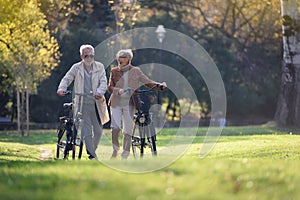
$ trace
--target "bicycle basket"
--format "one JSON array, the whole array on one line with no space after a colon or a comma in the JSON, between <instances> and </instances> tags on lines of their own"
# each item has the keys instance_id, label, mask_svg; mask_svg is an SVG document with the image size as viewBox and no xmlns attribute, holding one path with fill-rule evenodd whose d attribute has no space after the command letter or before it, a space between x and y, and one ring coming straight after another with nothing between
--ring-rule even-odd
<instances>
[{"instance_id":1,"label":"bicycle basket","mask_svg":"<svg viewBox=\"0 0 300 200\"><path fill-rule=\"evenodd\" d=\"M149 112L151 106L158 103L158 100L157 95L155 91L147 91L149 92L135 93L132 96L134 105L136 109L140 112Z\"/></svg>"}]
</instances>

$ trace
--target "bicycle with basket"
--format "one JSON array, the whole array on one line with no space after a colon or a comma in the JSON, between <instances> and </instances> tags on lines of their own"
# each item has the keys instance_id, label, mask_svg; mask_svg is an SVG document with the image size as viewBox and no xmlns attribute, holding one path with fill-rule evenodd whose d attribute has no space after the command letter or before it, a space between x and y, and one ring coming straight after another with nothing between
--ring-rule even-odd
<instances>
[{"instance_id":1,"label":"bicycle with basket","mask_svg":"<svg viewBox=\"0 0 300 200\"><path fill-rule=\"evenodd\" d=\"M145 153L145 148L149 147L151 150L152 156L157 156L156 135L155 127L153 123L153 114L150 110L151 106L157 103L158 98L157 93L155 89L158 88L163 89L161 84L156 84L151 88L142 90L142 89L132 91L132 96L134 104L136 111L133 117L133 121L134 125L133 128L132 141L131 145L134 158L143 157Z\"/></svg>"}]
</instances>

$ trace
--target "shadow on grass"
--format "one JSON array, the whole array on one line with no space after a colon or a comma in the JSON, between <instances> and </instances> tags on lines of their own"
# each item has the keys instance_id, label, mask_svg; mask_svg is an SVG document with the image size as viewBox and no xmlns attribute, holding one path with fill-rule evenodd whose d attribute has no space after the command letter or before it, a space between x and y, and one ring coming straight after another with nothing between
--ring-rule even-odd
<instances>
[{"instance_id":1,"label":"shadow on grass","mask_svg":"<svg viewBox=\"0 0 300 200\"><path fill-rule=\"evenodd\" d=\"M56 130L42 130L38 131L32 131L29 136L23 136L19 135L16 131L1 131L0 134L0 142L4 142L19 143L31 145L39 145L43 144L56 143L57 141L57 135Z\"/></svg>"},{"instance_id":2,"label":"shadow on grass","mask_svg":"<svg viewBox=\"0 0 300 200\"><path fill-rule=\"evenodd\" d=\"M299 135L300 134L300 130L296 128L283 127L258 125L259 126L233 126L225 127L222 131L221 136L242 136L261 135L266 135L293 134ZM206 129L200 128L199 129L197 135L198 136L205 136L206 134ZM212 131L215 127L211 127Z\"/></svg>"},{"instance_id":3,"label":"shadow on grass","mask_svg":"<svg viewBox=\"0 0 300 200\"><path fill-rule=\"evenodd\" d=\"M32 155L27 154L27 155L22 154L18 154L14 152L1 152L0 155L0 167L1 165L1 164L6 163L9 161L10 163L12 158L18 160L18 159L27 160L31 160L32 163L32 160L40 161L40 159ZM10 157L8 160L7 157Z\"/></svg>"}]
</instances>

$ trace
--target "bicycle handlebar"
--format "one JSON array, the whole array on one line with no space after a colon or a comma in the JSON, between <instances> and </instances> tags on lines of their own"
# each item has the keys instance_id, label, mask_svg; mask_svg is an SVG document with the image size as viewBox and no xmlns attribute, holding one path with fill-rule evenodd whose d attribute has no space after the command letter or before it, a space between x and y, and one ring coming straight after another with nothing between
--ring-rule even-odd
<instances>
[{"instance_id":1,"label":"bicycle handlebar","mask_svg":"<svg viewBox=\"0 0 300 200\"><path fill-rule=\"evenodd\" d=\"M71 90L65 90L67 91L63 91L63 93L64 95L69 94L73 93L72 92Z\"/></svg>"},{"instance_id":2,"label":"bicycle handlebar","mask_svg":"<svg viewBox=\"0 0 300 200\"><path fill-rule=\"evenodd\" d=\"M158 83L154 85L151 88L147 89L140 90L136 90L132 88L128 88L124 90L124 92L135 93L144 93L152 91L156 88L160 88L160 90L163 90L164 88L165 87L161 84ZM87 97L92 96L93 96L93 93L87 94L78 93L74 93L76 95L81 96ZM64 95L71 94L73 93L71 90L65 90L67 91L63 91L63 93Z\"/></svg>"},{"instance_id":3,"label":"bicycle handlebar","mask_svg":"<svg viewBox=\"0 0 300 200\"><path fill-rule=\"evenodd\" d=\"M144 93L149 92L154 90L154 89L159 87L161 91L162 89L163 91L163 85L161 84L156 84L150 88L146 89L141 89L143 90L139 89L141 90L136 90L132 88L128 88L124 90L125 92L140 93Z\"/></svg>"},{"instance_id":4,"label":"bicycle handlebar","mask_svg":"<svg viewBox=\"0 0 300 200\"><path fill-rule=\"evenodd\" d=\"M93 96L93 95L92 91L90 94L78 93L73 93L76 95L81 96L87 97L92 96ZM72 94L73 92L70 90L65 90L67 91L63 91L63 94L67 95L68 94Z\"/></svg>"}]
</instances>

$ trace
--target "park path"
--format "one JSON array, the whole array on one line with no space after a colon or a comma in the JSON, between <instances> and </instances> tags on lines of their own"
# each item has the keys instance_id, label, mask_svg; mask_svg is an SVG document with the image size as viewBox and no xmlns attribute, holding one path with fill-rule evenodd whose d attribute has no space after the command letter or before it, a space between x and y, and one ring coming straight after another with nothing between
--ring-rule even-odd
<instances>
[{"instance_id":1,"label":"park path","mask_svg":"<svg viewBox=\"0 0 300 200\"><path fill-rule=\"evenodd\" d=\"M40 158L38 159L43 160L51 160L52 158L53 153L51 149L39 146L38 148L40 152Z\"/></svg>"}]
</instances>

